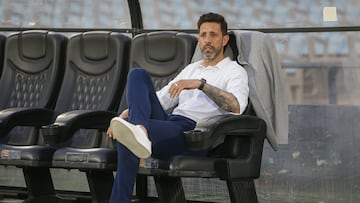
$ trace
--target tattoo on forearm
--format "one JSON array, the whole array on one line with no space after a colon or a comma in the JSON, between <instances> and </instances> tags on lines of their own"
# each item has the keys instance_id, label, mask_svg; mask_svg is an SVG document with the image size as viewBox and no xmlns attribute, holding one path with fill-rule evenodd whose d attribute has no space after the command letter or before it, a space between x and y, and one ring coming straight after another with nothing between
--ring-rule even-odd
<instances>
[{"instance_id":1,"label":"tattoo on forearm","mask_svg":"<svg viewBox=\"0 0 360 203\"><path fill-rule=\"evenodd\" d=\"M226 111L237 113L241 112L240 111L240 107L238 102L235 96L232 94L213 86L206 84L203 89L203 92L211 99L222 109Z\"/></svg>"}]
</instances>

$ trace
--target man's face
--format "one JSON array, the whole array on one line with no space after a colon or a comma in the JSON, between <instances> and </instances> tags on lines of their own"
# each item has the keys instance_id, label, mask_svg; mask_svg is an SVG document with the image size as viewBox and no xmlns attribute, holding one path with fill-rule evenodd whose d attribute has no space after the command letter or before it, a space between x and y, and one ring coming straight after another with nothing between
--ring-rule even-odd
<instances>
[{"instance_id":1,"label":"man's face","mask_svg":"<svg viewBox=\"0 0 360 203\"><path fill-rule=\"evenodd\" d=\"M210 22L205 22L200 26L199 35L199 42L201 50L203 57L204 60L213 60L217 58L221 53L222 55L223 47L226 45L227 41L222 34L221 30L220 23Z\"/></svg>"}]
</instances>

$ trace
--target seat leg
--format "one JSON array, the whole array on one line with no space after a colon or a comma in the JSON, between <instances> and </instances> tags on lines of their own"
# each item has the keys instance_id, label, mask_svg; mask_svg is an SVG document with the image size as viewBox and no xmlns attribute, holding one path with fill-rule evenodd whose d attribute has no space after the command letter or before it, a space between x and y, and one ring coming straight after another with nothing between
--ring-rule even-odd
<instances>
[{"instance_id":1,"label":"seat leg","mask_svg":"<svg viewBox=\"0 0 360 203\"><path fill-rule=\"evenodd\" d=\"M136 183L136 197L141 200L148 198L148 176L139 174L137 174Z\"/></svg>"},{"instance_id":2,"label":"seat leg","mask_svg":"<svg viewBox=\"0 0 360 203\"><path fill-rule=\"evenodd\" d=\"M108 170L87 170L86 172L87 180L89 185L89 189L92 196L92 202L95 203L108 203L110 199L114 178L112 171Z\"/></svg>"},{"instance_id":3,"label":"seat leg","mask_svg":"<svg viewBox=\"0 0 360 203\"><path fill-rule=\"evenodd\" d=\"M254 180L238 180L234 181L227 181L227 184L231 201L233 203L258 203L258 202L255 185L254 184Z\"/></svg>"},{"instance_id":4,"label":"seat leg","mask_svg":"<svg viewBox=\"0 0 360 203\"><path fill-rule=\"evenodd\" d=\"M185 203L186 201L185 194L183 189L182 182L180 177L172 177L158 176L154 176L154 179L156 187L160 202L163 203Z\"/></svg>"},{"instance_id":5,"label":"seat leg","mask_svg":"<svg viewBox=\"0 0 360 203\"><path fill-rule=\"evenodd\" d=\"M25 182L28 189L29 196L31 197L44 196L51 195L55 195L55 192L52 179L51 176L50 170L49 168L41 167L26 167L24 168L23 169L23 173L25 178Z\"/></svg>"}]
</instances>

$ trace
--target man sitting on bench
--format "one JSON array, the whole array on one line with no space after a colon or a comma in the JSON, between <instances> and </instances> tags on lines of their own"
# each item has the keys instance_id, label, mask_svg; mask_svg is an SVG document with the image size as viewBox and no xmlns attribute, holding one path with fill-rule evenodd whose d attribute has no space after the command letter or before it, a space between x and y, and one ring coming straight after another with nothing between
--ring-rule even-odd
<instances>
[{"instance_id":1,"label":"man sitting on bench","mask_svg":"<svg viewBox=\"0 0 360 203\"><path fill-rule=\"evenodd\" d=\"M113 118L107 133L109 137L117 140L118 158L118 166L111 196L110 203L120 203L131 202L132 193L139 165L140 158L146 158L152 155L158 155L163 157L181 154L186 150L184 136L184 132L194 129L198 121L221 114L241 114L247 107L249 90L247 73L244 68L224 55L224 47L228 44L227 24L223 16L213 13L207 13L200 17L198 23L199 34L198 39L202 54L203 60L195 62L189 65L164 87L160 91L156 92L149 75L143 68L132 68L128 75L127 90L128 109L122 112L119 117ZM165 111L176 106L170 115Z\"/></svg>"}]
</instances>

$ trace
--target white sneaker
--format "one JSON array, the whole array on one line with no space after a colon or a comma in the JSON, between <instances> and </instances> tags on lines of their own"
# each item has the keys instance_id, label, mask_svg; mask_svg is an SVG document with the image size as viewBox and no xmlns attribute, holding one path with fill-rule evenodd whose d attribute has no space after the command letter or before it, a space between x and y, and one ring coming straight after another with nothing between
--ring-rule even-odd
<instances>
[{"instance_id":1,"label":"white sneaker","mask_svg":"<svg viewBox=\"0 0 360 203\"><path fill-rule=\"evenodd\" d=\"M119 117L116 117L111 120L110 125L114 138L126 147L136 155L137 157L142 158L147 158L151 156L151 143L143 129L142 129L138 126L134 125Z\"/></svg>"}]
</instances>

